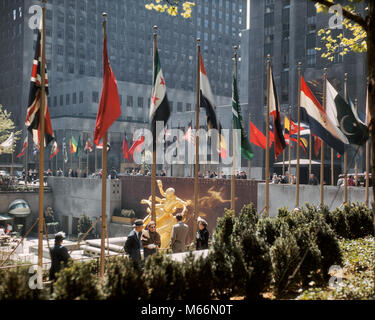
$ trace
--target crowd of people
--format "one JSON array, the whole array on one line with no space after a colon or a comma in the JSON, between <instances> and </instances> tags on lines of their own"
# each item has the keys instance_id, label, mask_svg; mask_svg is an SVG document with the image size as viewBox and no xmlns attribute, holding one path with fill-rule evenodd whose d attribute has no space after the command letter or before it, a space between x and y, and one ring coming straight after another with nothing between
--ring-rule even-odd
<instances>
[{"instance_id":1,"label":"crowd of people","mask_svg":"<svg viewBox=\"0 0 375 320\"><path fill-rule=\"evenodd\" d=\"M161 238L156 229L156 224L153 220L144 227L143 219L137 219L133 225L133 229L128 235L124 245L124 251L130 258L141 266L143 266L147 258L154 254L160 249L161 243ZM66 247L62 246L66 235L62 232L55 234L55 241L54 246L50 249L51 259L51 266L49 272L49 280L52 281L51 292L53 291L53 282L56 281L56 276L59 271L67 265L71 257ZM172 228L170 243L170 248L173 254L177 253L181 253L185 251L188 244L188 239L189 227L183 222L183 215L179 213L175 215L176 223ZM201 250L208 249L209 243L209 232L207 229L208 224L205 220L199 217L197 222L199 230L197 232L195 242L195 250ZM143 260L141 253L143 248Z\"/></svg>"},{"instance_id":2,"label":"crowd of people","mask_svg":"<svg viewBox=\"0 0 375 320\"><path fill-rule=\"evenodd\" d=\"M144 229L143 220L139 219L134 222L133 229L128 236L124 246L124 250L128 254L130 258L142 265L143 265L145 260L151 255L157 252L161 245L160 236L156 229L156 223L153 221L149 222ZM188 240L189 226L182 222L183 218L182 215L178 213L175 217L177 223L172 228L171 238L169 244L170 248L174 254L184 252L186 247L188 244ZM208 223L203 219L199 217L198 222L199 229L196 235L195 244L196 250L203 250L208 248L209 233L207 229ZM142 247L144 255L142 261L141 252Z\"/></svg>"}]
</instances>

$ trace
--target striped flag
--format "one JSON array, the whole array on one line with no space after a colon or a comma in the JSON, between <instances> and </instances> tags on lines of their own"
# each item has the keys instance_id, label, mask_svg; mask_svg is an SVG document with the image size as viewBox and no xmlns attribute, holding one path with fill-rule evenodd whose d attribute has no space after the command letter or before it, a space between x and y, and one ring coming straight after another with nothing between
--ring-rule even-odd
<instances>
[{"instance_id":1,"label":"striped flag","mask_svg":"<svg viewBox=\"0 0 375 320\"><path fill-rule=\"evenodd\" d=\"M271 80L269 94L270 108L269 112L273 117L274 137L274 141L275 159L279 156L286 147L285 138L284 140L283 132L280 119L280 114L278 100L276 91L276 87L274 81L273 73L270 67L270 74L269 76Z\"/></svg>"},{"instance_id":2,"label":"striped flag","mask_svg":"<svg viewBox=\"0 0 375 320\"><path fill-rule=\"evenodd\" d=\"M25 125L33 137L34 144L39 148L40 134L40 121L41 95L41 79L42 47L41 30L38 30L38 36L37 40L32 72L30 87L28 107ZM46 146L54 139L51 121L49 112L48 107L48 102L47 98L48 92L48 82L47 67L45 66L45 102L45 140L44 145Z\"/></svg>"},{"instance_id":3,"label":"striped flag","mask_svg":"<svg viewBox=\"0 0 375 320\"><path fill-rule=\"evenodd\" d=\"M342 154L345 152L345 143L347 143L347 139L330 119L327 114L306 83L302 76L301 78L301 117L302 121L308 123L312 134L317 136L325 142L332 148L333 148Z\"/></svg>"},{"instance_id":4,"label":"striped flag","mask_svg":"<svg viewBox=\"0 0 375 320\"><path fill-rule=\"evenodd\" d=\"M70 141L70 152L71 154L75 154L77 151L77 144L78 146L77 142L73 136L72 137Z\"/></svg>"},{"instance_id":5,"label":"striped flag","mask_svg":"<svg viewBox=\"0 0 375 320\"><path fill-rule=\"evenodd\" d=\"M16 158L20 158L23 157L26 151L28 144L28 136L26 136L24 142L22 150L20 154L16 156L18 157Z\"/></svg>"},{"instance_id":6,"label":"striped flag","mask_svg":"<svg viewBox=\"0 0 375 320\"><path fill-rule=\"evenodd\" d=\"M153 143L155 147L156 141L156 121L164 122L164 126L166 126L169 119L171 113L166 91L166 85L161 66L158 52L156 49L156 53L154 59L153 82L152 93L150 101L151 102L150 109L149 120L150 118L151 129L153 136Z\"/></svg>"},{"instance_id":7,"label":"striped flag","mask_svg":"<svg viewBox=\"0 0 375 320\"><path fill-rule=\"evenodd\" d=\"M89 138L86 142L84 149L85 152L87 152L87 151L91 153L92 151L93 153L93 147L90 139Z\"/></svg>"}]
</instances>

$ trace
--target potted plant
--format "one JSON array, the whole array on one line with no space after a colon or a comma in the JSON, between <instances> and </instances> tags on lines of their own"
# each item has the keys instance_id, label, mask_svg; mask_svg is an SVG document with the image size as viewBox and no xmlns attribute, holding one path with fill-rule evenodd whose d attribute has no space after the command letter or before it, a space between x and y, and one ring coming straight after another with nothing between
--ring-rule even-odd
<instances>
[{"instance_id":1,"label":"potted plant","mask_svg":"<svg viewBox=\"0 0 375 320\"><path fill-rule=\"evenodd\" d=\"M134 210L132 209L124 209L120 211L120 216L116 215L118 214L118 211L116 209L113 216L112 217L112 222L114 222L126 224L133 224L133 223L136 219Z\"/></svg>"}]
</instances>

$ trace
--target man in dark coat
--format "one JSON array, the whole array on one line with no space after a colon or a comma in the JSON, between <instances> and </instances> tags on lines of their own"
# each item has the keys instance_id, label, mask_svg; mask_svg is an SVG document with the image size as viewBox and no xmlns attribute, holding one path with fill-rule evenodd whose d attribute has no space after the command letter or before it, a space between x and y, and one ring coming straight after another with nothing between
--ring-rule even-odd
<instances>
[{"instance_id":1,"label":"man in dark coat","mask_svg":"<svg viewBox=\"0 0 375 320\"><path fill-rule=\"evenodd\" d=\"M136 220L133 226L134 229L130 232L125 242L124 248L126 253L127 253L132 260L136 261L140 264L142 264L141 254L140 252L142 245L141 238L143 227L143 220L139 219L140 220Z\"/></svg>"},{"instance_id":2,"label":"man in dark coat","mask_svg":"<svg viewBox=\"0 0 375 320\"><path fill-rule=\"evenodd\" d=\"M51 259L51 266L49 274L49 280L54 281L56 280L56 273L58 273L67 263L70 258L67 248L62 245L63 240L65 237L63 232L60 232L55 235L55 244L53 248L52 247L50 251Z\"/></svg>"}]
</instances>

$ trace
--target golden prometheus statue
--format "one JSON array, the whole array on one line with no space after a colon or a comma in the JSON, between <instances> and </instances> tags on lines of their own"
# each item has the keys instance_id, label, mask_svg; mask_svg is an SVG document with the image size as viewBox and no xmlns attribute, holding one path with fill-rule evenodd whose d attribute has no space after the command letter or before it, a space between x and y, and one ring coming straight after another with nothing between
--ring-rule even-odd
<instances>
[{"instance_id":1,"label":"golden prometheus statue","mask_svg":"<svg viewBox=\"0 0 375 320\"><path fill-rule=\"evenodd\" d=\"M164 193L162 182L161 180L157 180L157 183L160 193L164 198L155 197L156 204L155 205L156 220L157 230L161 237L161 248L164 249L168 248L171 237L171 233L173 225L177 223L174 215L178 209L182 209L181 213L184 221L186 220L187 206L191 205L192 201L190 200L185 201L179 198L175 194L175 188L168 188ZM147 211L148 215L143 220L146 226L151 220L152 196L150 196L148 200L145 199L141 200L141 204L147 204L148 206Z\"/></svg>"}]
</instances>

